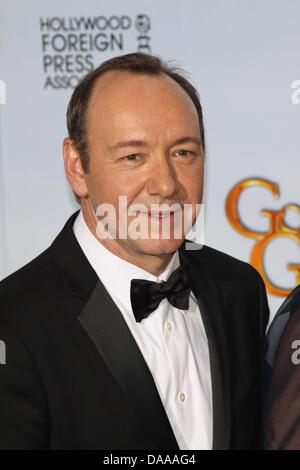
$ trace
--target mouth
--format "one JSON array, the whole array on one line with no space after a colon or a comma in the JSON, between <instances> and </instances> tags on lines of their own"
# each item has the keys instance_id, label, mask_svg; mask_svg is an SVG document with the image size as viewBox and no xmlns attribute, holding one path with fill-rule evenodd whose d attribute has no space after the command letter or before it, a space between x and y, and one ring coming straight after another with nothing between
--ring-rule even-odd
<instances>
[{"instance_id":1,"label":"mouth","mask_svg":"<svg viewBox=\"0 0 300 470\"><path fill-rule=\"evenodd\" d=\"M140 212L145 216L146 216L150 219L158 220L158 221L166 219L170 219L170 220L174 219L175 213L179 211L148 211L146 212Z\"/></svg>"}]
</instances>

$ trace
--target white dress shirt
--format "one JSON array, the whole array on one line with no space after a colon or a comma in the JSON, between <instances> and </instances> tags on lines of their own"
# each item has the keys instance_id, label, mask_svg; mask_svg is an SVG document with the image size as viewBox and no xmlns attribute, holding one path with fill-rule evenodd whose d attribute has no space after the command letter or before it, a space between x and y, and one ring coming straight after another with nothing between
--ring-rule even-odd
<instances>
[{"instance_id":1,"label":"white dress shirt","mask_svg":"<svg viewBox=\"0 0 300 470\"><path fill-rule=\"evenodd\" d=\"M189 311L180 310L171 305L167 299L163 299L156 310L138 324L131 309L130 292L131 281L133 278L150 280L155 282L166 281L170 275L180 264L178 250L173 256L165 270L157 277L135 265L128 262L117 256L107 249L92 233L87 226L80 210L73 227L74 233L86 257L122 314L150 370L176 439L181 450L212 449L212 396L210 363L207 338L200 313L198 304L192 291L189 300Z\"/></svg>"}]
</instances>

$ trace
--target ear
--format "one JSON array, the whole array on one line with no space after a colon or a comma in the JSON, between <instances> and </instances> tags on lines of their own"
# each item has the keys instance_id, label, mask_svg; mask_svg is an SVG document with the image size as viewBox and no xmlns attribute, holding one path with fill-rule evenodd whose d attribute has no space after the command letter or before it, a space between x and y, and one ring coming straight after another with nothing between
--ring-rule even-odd
<instances>
[{"instance_id":1,"label":"ear","mask_svg":"<svg viewBox=\"0 0 300 470\"><path fill-rule=\"evenodd\" d=\"M75 146L73 141L69 138L65 138L63 144L63 153L65 172L68 181L72 188L74 192L78 197L82 198L88 195L88 189L86 183L85 174L83 169L78 151Z\"/></svg>"}]
</instances>

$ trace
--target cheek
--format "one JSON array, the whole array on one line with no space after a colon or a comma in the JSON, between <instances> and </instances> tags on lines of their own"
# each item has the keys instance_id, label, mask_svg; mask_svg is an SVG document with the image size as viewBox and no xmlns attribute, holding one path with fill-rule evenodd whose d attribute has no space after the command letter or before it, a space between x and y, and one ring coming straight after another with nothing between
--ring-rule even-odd
<instances>
[{"instance_id":1,"label":"cheek","mask_svg":"<svg viewBox=\"0 0 300 470\"><path fill-rule=\"evenodd\" d=\"M116 204L118 201L118 196L125 196L127 199L127 206L134 202L140 193L141 187L140 179L136 177L133 177L133 175L129 175L125 173L116 175L115 179L111 182L112 189L115 195Z\"/></svg>"},{"instance_id":2,"label":"cheek","mask_svg":"<svg viewBox=\"0 0 300 470\"><path fill-rule=\"evenodd\" d=\"M198 203L202 196L203 188L203 174L202 172L198 172L196 171L187 176L182 182L185 191L189 200L194 203Z\"/></svg>"},{"instance_id":3,"label":"cheek","mask_svg":"<svg viewBox=\"0 0 300 470\"><path fill-rule=\"evenodd\" d=\"M100 172L95 172L92 177L89 178L90 182L89 189L90 194L97 203L97 204L104 203L111 203L116 209L120 203L119 196L127 196L127 205L131 204L139 194L141 187L139 179L130 177L125 172L121 173L110 171L104 171Z\"/></svg>"}]
</instances>

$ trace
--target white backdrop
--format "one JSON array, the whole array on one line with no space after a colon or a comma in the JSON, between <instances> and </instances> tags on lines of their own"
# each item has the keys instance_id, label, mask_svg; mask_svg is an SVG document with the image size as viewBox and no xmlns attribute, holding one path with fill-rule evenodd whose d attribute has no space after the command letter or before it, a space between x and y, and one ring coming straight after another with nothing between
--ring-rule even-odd
<instances>
[{"instance_id":1,"label":"white backdrop","mask_svg":"<svg viewBox=\"0 0 300 470\"><path fill-rule=\"evenodd\" d=\"M72 86L85 72L75 71L83 64L86 69L112 56L139 50L156 54L176 62L188 71L201 96L206 126L207 152L205 243L248 262L255 241L238 233L229 223L224 208L229 191L241 180L256 177L279 184L281 195L277 200L264 188L248 189L241 198L240 213L245 223L257 230L268 231L268 220L260 214L261 208L277 211L290 202L299 205L300 104L297 99L292 100L292 83L300 77L300 0L189 0L175 3L171 0L160 2L141 0L80 1L0 0L0 78L6 85L6 104L0 104L0 278L4 277L32 259L50 244L68 217L78 207L64 177L62 157L62 141L66 133L65 114L72 87L63 87L70 81ZM287 263L300 264L299 228L294 239L278 236L265 251L264 264L270 278L279 286L290 289L296 285L296 274L287 270ZM295 211L288 216L293 227L300 227L299 215ZM284 298L270 295L272 313Z\"/></svg>"}]
</instances>

